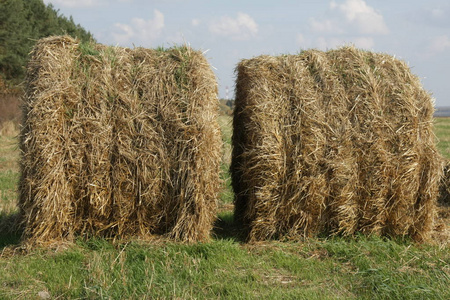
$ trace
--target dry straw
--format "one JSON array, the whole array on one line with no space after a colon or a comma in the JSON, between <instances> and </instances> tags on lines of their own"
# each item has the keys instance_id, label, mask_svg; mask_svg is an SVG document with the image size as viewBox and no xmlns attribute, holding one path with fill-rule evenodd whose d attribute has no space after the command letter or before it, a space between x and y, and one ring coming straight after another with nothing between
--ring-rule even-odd
<instances>
[{"instance_id":1,"label":"dry straw","mask_svg":"<svg viewBox=\"0 0 450 300\"><path fill-rule=\"evenodd\" d=\"M21 147L22 153L21 166L22 172L19 203L25 240L42 244L54 241L72 240L76 235L112 237L165 235L176 240L191 242L208 239L213 223L220 184L219 171L221 143L217 114L217 87L214 75L202 54L187 47L178 47L165 50L133 49L110 47L92 43L82 44L68 37L51 37L39 41L33 50L28 68Z\"/></svg>"},{"instance_id":2,"label":"dry straw","mask_svg":"<svg viewBox=\"0 0 450 300\"><path fill-rule=\"evenodd\" d=\"M443 206L450 206L450 162L446 161L445 163L443 176L442 176L440 184L440 194L439 198L438 203Z\"/></svg>"},{"instance_id":3,"label":"dry straw","mask_svg":"<svg viewBox=\"0 0 450 300\"><path fill-rule=\"evenodd\" d=\"M233 151L231 170L233 188L236 194L235 203L235 219L246 228L249 240L261 240L280 237L295 238L315 235L325 232L348 235L358 232L394 236L411 236L418 240L427 239L432 228L434 206L438 192L439 179L441 175L441 159L436 150L432 124L433 103L429 94L424 91L417 77L412 74L405 63L390 56L346 47L326 52L314 50L304 51L298 55L262 56L242 61L237 67L236 106L234 114Z\"/></svg>"}]
</instances>

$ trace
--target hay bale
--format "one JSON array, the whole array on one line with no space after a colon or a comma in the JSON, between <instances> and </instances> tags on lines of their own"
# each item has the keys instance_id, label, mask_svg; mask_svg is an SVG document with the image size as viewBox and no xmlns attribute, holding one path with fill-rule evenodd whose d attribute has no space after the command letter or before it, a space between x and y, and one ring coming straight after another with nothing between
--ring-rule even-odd
<instances>
[{"instance_id":1,"label":"hay bale","mask_svg":"<svg viewBox=\"0 0 450 300\"><path fill-rule=\"evenodd\" d=\"M217 87L214 75L202 54L187 47L174 48L166 50L130 49L92 44L82 44L68 37L51 37L39 41L33 51L28 68L23 129L21 133L22 169L19 204L25 239L31 242L44 243L51 241L71 240L76 235L118 237L135 235L142 236L161 234L180 241L200 241L208 238L215 216L216 203L220 186L219 169L221 147L220 130L217 120Z\"/></svg>"},{"instance_id":2,"label":"hay bale","mask_svg":"<svg viewBox=\"0 0 450 300\"><path fill-rule=\"evenodd\" d=\"M444 164L444 168L443 175L440 182L439 191L439 196L438 203L442 206L450 206L450 162L446 161Z\"/></svg>"},{"instance_id":3,"label":"hay bale","mask_svg":"<svg viewBox=\"0 0 450 300\"><path fill-rule=\"evenodd\" d=\"M279 237L297 238L325 232L348 235L356 233L402 236L409 235L418 240L426 239L432 227L434 205L438 192L438 184L441 173L441 159L436 150L432 127L433 103L430 95L423 90L417 77L411 74L406 64L388 55L368 52L349 47L325 52L315 50L303 51L299 55L263 56L241 61L237 67L236 97L233 124L232 186L235 192L235 217L247 230L249 240L261 240Z\"/></svg>"}]
</instances>

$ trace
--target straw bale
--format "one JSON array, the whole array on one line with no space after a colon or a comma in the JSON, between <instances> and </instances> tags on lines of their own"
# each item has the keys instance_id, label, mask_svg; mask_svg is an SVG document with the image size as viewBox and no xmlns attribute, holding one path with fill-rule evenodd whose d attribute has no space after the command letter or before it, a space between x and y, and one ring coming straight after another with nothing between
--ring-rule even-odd
<instances>
[{"instance_id":1,"label":"straw bale","mask_svg":"<svg viewBox=\"0 0 450 300\"><path fill-rule=\"evenodd\" d=\"M68 37L51 37L39 41L34 49L29 63L21 145L22 152L20 194L19 204L25 239L31 242L44 243L55 240L72 240L76 235L110 237L166 235L174 239L188 242L207 239L211 230L220 186L219 173L221 143L217 114L217 88L214 75L202 54L187 47L174 48L166 50L130 49L92 44L82 44Z\"/></svg>"},{"instance_id":2,"label":"straw bale","mask_svg":"<svg viewBox=\"0 0 450 300\"><path fill-rule=\"evenodd\" d=\"M348 235L355 233L401 236L409 235L418 240L426 240L432 227L434 204L436 200L441 169L441 159L436 150L432 126L433 102L429 94L423 90L417 77L412 74L405 63L388 55L358 50L350 46L326 52L314 50L304 51L297 55L263 56L241 61L237 68L236 98L233 125L232 185L235 192L235 220L245 226L249 240L260 240L279 237L295 238L314 235L324 232Z\"/></svg>"},{"instance_id":3,"label":"straw bale","mask_svg":"<svg viewBox=\"0 0 450 300\"><path fill-rule=\"evenodd\" d=\"M441 179L439 190L440 194L438 202L441 206L450 206L450 162L446 161L444 164L444 170L443 175Z\"/></svg>"}]
</instances>

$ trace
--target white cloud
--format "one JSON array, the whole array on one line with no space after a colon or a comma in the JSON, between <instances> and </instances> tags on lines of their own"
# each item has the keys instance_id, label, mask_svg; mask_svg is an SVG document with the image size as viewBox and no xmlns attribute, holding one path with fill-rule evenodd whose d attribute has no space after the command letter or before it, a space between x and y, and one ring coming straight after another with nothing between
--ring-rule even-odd
<instances>
[{"instance_id":1,"label":"white cloud","mask_svg":"<svg viewBox=\"0 0 450 300\"><path fill-rule=\"evenodd\" d=\"M296 43L301 46L305 46L304 45L306 42L306 40L303 34L299 33L301 34L297 34L296 39Z\"/></svg>"},{"instance_id":2,"label":"white cloud","mask_svg":"<svg viewBox=\"0 0 450 300\"><path fill-rule=\"evenodd\" d=\"M239 12L236 18L232 18L228 16L224 16L210 24L209 29L211 33L216 34L221 36L225 36L235 40L245 40L251 37L255 37L258 32L258 26L252 17L247 14Z\"/></svg>"},{"instance_id":3,"label":"white cloud","mask_svg":"<svg viewBox=\"0 0 450 300\"><path fill-rule=\"evenodd\" d=\"M153 19L145 20L141 18L133 18L129 24L116 23L114 26L116 30L112 33L112 37L115 43L122 45L125 45L131 42L134 44L140 43L144 46L149 46L155 39L159 37L164 27L164 15L159 11L155 9Z\"/></svg>"},{"instance_id":4,"label":"white cloud","mask_svg":"<svg viewBox=\"0 0 450 300\"><path fill-rule=\"evenodd\" d=\"M191 21L191 25L195 27L199 25L200 25L201 21L200 19L192 19Z\"/></svg>"},{"instance_id":5,"label":"white cloud","mask_svg":"<svg viewBox=\"0 0 450 300\"><path fill-rule=\"evenodd\" d=\"M367 49L369 50L373 48L374 44L374 39L370 37L352 37L348 38L336 37L328 37L320 36L313 41L313 46L319 49L324 50L341 47L347 45L353 45L358 48Z\"/></svg>"},{"instance_id":6,"label":"white cloud","mask_svg":"<svg viewBox=\"0 0 450 300\"><path fill-rule=\"evenodd\" d=\"M434 8L430 10L431 16L436 19L439 19L444 17L445 15L445 10L443 8L439 7L438 8Z\"/></svg>"},{"instance_id":7,"label":"white cloud","mask_svg":"<svg viewBox=\"0 0 450 300\"><path fill-rule=\"evenodd\" d=\"M310 27L314 32L340 34L349 33L356 33L366 35L379 35L390 33L382 15L369 5L363 0L346 0L342 3L338 3L334 0L330 2L330 9L328 18L320 20L313 18L310 19Z\"/></svg>"},{"instance_id":8,"label":"white cloud","mask_svg":"<svg viewBox=\"0 0 450 300\"><path fill-rule=\"evenodd\" d=\"M433 4L431 0L418 7L414 8L413 10L406 14L406 18L410 23L411 28L418 26L423 28L430 27L436 27L440 29L448 30L450 27L450 3L441 3L445 1L441 1L440 5Z\"/></svg>"},{"instance_id":9,"label":"white cloud","mask_svg":"<svg viewBox=\"0 0 450 300\"><path fill-rule=\"evenodd\" d=\"M385 24L383 16L373 8L367 5L364 0L346 0L343 4L338 4L334 1L331 2L330 7L339 11L344 15L347 22L352 25L357 26L358 31L363 34L387 34L389 31L387 25Z\"/></svg>"},{"instance_id":10,"label":"white cloud","mask_svg":"<svg viewBox=\"0 0 450 300\"><path fill-rule=\"evenodd\" d=\"M46 0L44 4L47 4L51 3L55 5L59 5L62 7L80 8L81 7L91 7L99 5L101 1L91 0Z\"/></svg>"},{"instance_id":11,"label":"white cloud","mask_svg":"<svg viewBox=\"0 0 450 300\"><path fill-rule=\"evenodd\" d=\"M429 9L424 12L420 11L420 19L422 19L425 21L426 25L432 25L440 27L448 28L449 25L450 27L450 5L448 4L443 6L431 8Z\"/></svg>"},{"instance_id":12,"label":"white cloud","mask_svg":"<svg viewBox=\"0 0 450 300\"><path fill-rule=\"evenodd\" d=\"M443 36L439 36L432 39L428 49L431 54L434 54L441 53L447 50L450 50L450 40L449 36L445 35L441 35Z\"/></svg>"},{"instance_id":13,"label":"white cloud","mask_svg":"<svg viewBox=\"0 0 450 300\"><path fill-rule=\"evenodd\" d=\"M314 42L315 46L319 49L324 50L326 50L343 46L350 43L344 39L336 37L324 37L322 36L317 38Z\"/></svg>"},{"instance_id":14,"label":"white cloud","mask_svg":"<svg viewBox=\"0 0 450 300\"><path fill-rule=\"evenodd\" d=\"M315 32L330 33L343 33L343 30L336 24L335 20L328 19L320 21L316 20L315 18L311 18L310 21L310 25L311 29Z\"/></svg>"},{"instance_id":15,"label":"white cloud","mask_svg":"<svg viewBox=\"0 0 450 300\"><path fill-rule=\"evenodd\" d=\"M373 49L373 48L375 44L374 39L371 37L357 37L351 41L356 47L366 49L368 50Z\"/></svg>"},{"instance_id":16,"label":"white cloud","mask_svg":"<svg viewBox=\"0 0 450 300\"><path fill-rule=\"evenodd\" d=\"M338 45L341 45L343 41L341 40L336 40L336 38L326 39L328 38L322 37L318 37L315 42L316 45L318 49L323 50L328 50L326 49L332 48Z\"/></svg>"},{"instance_id":17,"label":"white cloud","mask_svg":"<svg viewBox=\"0 0 450 300\"><path fill-rule=\"evenodd\" d=\"M189 43L186 40L184 33L180 32L176 32L175 34L169 35L165 37L165 42L167 42L169 44L184 45Z\"/></svg>"}]
</instances>

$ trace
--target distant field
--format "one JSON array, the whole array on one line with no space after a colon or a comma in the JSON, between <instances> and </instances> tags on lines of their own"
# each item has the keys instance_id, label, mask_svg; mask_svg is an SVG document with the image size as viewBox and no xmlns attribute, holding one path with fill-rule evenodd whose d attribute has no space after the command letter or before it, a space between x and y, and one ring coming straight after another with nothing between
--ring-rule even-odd
<instances>
[{"instance_id":1,"label":"distant field","mask_svg":"<svg viewBox=\"0 0 450 300\"><path fill-rule=\"evenodd\" d=\"M438 117L440 118L435 118L435 133L437 137L438 141L437 147L440 152L446 159L450 159L450 118L446 117Z\"/></svg>"},{"instance_id":2,"label":"distant field","mask_svg":"<svg viewBox=\"0 0 450 300\"><path fill-rule=\"evenodd\" d=\"M330 238L311 238L300 242L276 241L253 244L244 243L239 236L239 230L232 225L232 204L233 194L230 187L230 178L227 172L231 156L231 116L221 116L219 120L223 132L224 152L222 167L224 183L217 222L211 242L189 245L183 245L160 240L150 242L137 240L113 242L102 239L84 240L80 238L75 244L51 250L35 249L28 253L22 253L18 248L19 234L8 230L9 221L16 211L17 183L19 176L17 138L0 136L0 287L0 299L450 299L450 253L448 245L417 245L408 240L358 236L353 238L334 237ZM436 134L439 139L438 149L450 160L450 118L437 118L436 123Z\"/></svg>"},{"instance_id":3,"label":"distant field","mask_svg":"<svg viewBox=\"0 0 450 300\"><path fill-rule=\"evenodd\" d=\"M450 117L450 107L436 107L434 114L435 117Z\"/></svg>"}]
</instances>

